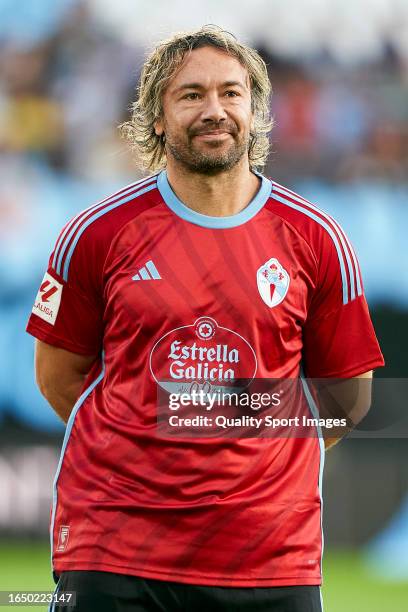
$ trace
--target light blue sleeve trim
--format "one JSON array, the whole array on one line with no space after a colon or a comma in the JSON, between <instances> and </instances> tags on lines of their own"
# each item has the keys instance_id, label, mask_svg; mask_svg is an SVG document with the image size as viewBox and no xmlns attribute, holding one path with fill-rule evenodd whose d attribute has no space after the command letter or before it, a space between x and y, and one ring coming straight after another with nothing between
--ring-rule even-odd
<instances>
[{"instance_id":1,"label":"light blue sleeve trim","mask_svg":"<svg viewBox=\"0 0 408 612\"><path fill-rule=\"evenodd\" d=\"M82 225L74 239L68 251L62 274L64 281L68 281L68 274L70 263L73 253L80 238L83 233L87 228L90 225L99 218L114 209L156 188L156 184L154 183L142 189L100 210L95 211L91 217ZM82 222L82 217L72 229L69 236L67 238L66 243L60 254L57 264L57 273L61 274L60 268L62 264L62 259L66 249L66 247L77 229L77 225Z\"/></svg>"},{"instance_id":2,"label":"light blue sleeve trim","mask_svg":"<svg viewBox=\"0 0 408 612\"><path fill-rule=\"evenodd\" d=\"M204 227L218 229L232 228L242 225L250 220L260 211L267 201L271 194L272 190L272 184L270 180L258 173L254 172L261 180L261 185L258 192L248 206L238 213L234 215L221 217L208 216L197 212L187 206L181 202L172 189L168 180L167 173L164 169L158 176L157 181L157 186L162 197L167 206L179 217L191 223Z\"/></svg>"},{"instance_id":3,"label":"light blue sleeve trim","mask_svg":"<svg viewBox=\"0 0 408 612\"><path fill-rule=\"evenodd\" d=\"M324 547L323 515L323 493L322 489L323 483L323 476L325 460L325 446L323 434L320 426L318 424L316 427L319 444L320 456L318 486L321 505L321 512L320 516L321 524L320 526L321 530L321 540L322 544L320 564L320 568L322 573L322 567ZM321 418L319 412L309 388L307 381L303 374L301 376L301 381L307 403L313 418L317 419ZM321 604L323 610L323 602L321 597Z\"/></svg>"},{"instance_id":4,"label":"light blue sleeve trim","mask_svg":"<svg viewBox=\"0 0 408 612\"><path fill-rule=\"evenodd\" d=\"M79 398L73 408L67 423L59 461L53 484L53 499L51 520L50 527L50 537L51 559L51 568L52 566L54 532L56 509L58 500L57 493L57 485L66 449L73 426L76 415L79 409L83 404L86 399L103 378L105 373L105 368L104 355L102 355L102 369L99 375L83 393Z\"/></svg>"},{"instance_id":5,"label":"light blue sleeve trim","mask_svg":"<svg viewBox=\"0 0 408 612\"><path fill-rule=\"evenodd\" d=\"M337 222L332 219L325 212L308 201L307 206L311 208L321 215L335 227L338 235L338 240L341 244L346 258L349 272L350 281L351 301L356 298L354 285L355 277L350 257L350 253L353 258L354 264L356 272L356 276L358 295L362 295L362 289L359 274L359 269L356 257L346 234L342 235L342 230ZM274 196L278 193L283 197L286 195L283 190L275 186ZM294 199L304 205L305 203L299 196L291 194L290 198ZM290 205L290 203L287 199L287 204Z\"/></svg>"},{"instance_id":6,"label":"light blue sleeve trim","mask_svg":"<svg viewBox=\"0 0 408 612\"><path fill-rule=\"evenodd\" d=\"M116 193L90 206L84 210L79 212L67 225L57 242L55 248L52 266L57 273L59 274L60 258L57 259L57 254L61 246L63 251L65 248L63 245L67 235L75 225L77 227L81 219L88 214L108 204L108 203L124 197L137 188L147 184L153 177L137 181L129 185L122 190L122 193ZM68 237L69 242L70 237Z\"/></svg>"},{"instance_id":7,"label":"light blue sleeve trim","mask_svg":"<svg viewBox=\"0 0 408 612\"><path fill-rule=\"evenodd\" d=\"M343 304L347 304L349 300L348 297L348 282L344 262L339 242L333 231L327 223L315 214L312 212L307 210L303 207L293 203L282 197L281 197L274 191L274 199L275 199L291 208L297 210L316 221L319 224L326 230L331 237L337 253L342 281L342 290Z\"/></svg>"}]
</instances>

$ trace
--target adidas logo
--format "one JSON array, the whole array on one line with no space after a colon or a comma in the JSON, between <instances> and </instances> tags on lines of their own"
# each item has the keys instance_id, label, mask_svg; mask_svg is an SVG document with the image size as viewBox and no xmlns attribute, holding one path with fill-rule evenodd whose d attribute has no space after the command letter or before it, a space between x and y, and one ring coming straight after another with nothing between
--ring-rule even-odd
<instances>
[{"instance_id":1,"label":"adidas logo","mask_svg":"<svg viewBox=\"0 0 408 612\"><path fill-rule=\"evenodd\" d=\"M137 273L131 279L137 281L144 280L157 280L162 279L157 269L152 260L148 260L143 267L139 269Z\"/></svg>"}]
</instances>

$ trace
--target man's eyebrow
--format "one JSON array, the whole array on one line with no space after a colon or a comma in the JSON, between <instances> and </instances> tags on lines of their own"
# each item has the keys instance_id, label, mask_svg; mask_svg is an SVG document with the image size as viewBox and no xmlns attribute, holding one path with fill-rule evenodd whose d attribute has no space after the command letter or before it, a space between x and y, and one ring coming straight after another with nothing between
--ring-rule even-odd
<instances>
[{"instance_id":1,"label":"man's eyebrow","mask_svg":"<svg viewBox=\"0 0 408 612\"><path fill-rule=\"evenodd\" d=\"M186 89L204 89L204 86L202 84L195 82L191 82L193 83L186 83L179 86L175 91L176 92L182 91ZM222 82L221 87L239 87L242 89L246 89L245 85L238 81L227 81L223 83Z\"/></svg>"},{"instance_id":2,"label":"man's eyebrow","mask_svg":"<svg viewBox=\"0 0 408 612\"><path fill-rule=\"evenodd\" d=\"M222 86L227 87L239 87L243 89L245 89L246 88L244 84L242 82L236 81L227 81L223 83Z\"/></svg>"}]
</instances>

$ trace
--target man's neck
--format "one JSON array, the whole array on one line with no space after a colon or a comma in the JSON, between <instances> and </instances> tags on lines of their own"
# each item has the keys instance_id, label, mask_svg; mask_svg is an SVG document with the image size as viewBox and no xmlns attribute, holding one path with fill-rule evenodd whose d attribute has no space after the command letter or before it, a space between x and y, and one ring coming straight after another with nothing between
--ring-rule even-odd
<instances>
[{"instance_id":1,"label":"man's neck","mask_svg":"<svg viewBox=\"0 0 408 612\"><path fill-rule=\"evenodd\" d=\"M197 173L193 173L168 158L167 174L170 185L177 196L185 205L197 212L205 215L221 217L235 215L245 208L255 196L260 187L260 179L250 169L247 158L240 162L230 170L211 176Z\"/></svg>"}]
</instances>

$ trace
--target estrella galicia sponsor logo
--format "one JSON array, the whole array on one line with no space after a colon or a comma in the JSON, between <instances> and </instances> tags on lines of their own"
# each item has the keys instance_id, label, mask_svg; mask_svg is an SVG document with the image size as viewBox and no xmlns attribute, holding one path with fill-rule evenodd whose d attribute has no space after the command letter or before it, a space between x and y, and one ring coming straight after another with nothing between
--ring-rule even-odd
<instances>
[{"instance_id":1,"label":"estrella galicia sponsor logo","mask_svg":"<svg viewBox=\"0 0 408 612\"><path fill-rule=\"evenodd\" d=\"M36 297L32 312L44 320L54 326L56 320L61 300L63 285L56 280L47 272L46 272Z\"/></svg>"},{"instance_id":2,"label":"estrella galicia sponsor logo","mask_svg":"<svg viewBox=\"0 0 408 612\"><path fill-rule=\"evenodd\" d=\"M189 392L193 389L203 388L220 390L225 388L231 390L234 386L234 381L244 379L249 382L255 377L257 369L257 361L255 351L247 340L235 331L220 325L211 317L200 317L192 324L179 327L169 331L156 342L150 354L150 367L153 378L164 389L171 392Z\"/></svg>"},{"instance_id":3,"label":"estrella galicia sponsor logo","mask_svg":"<svg viewBox=\"0 0 408 612\"><path fill-rule=\"evenodd\" d=\"M288 273L279 262L276 258L271 258L257 270L257 286L262 299L266 305L272 308L280 304L285 297L288 291L290 283L290 278Z\"/></svg>"}]
</instances>

